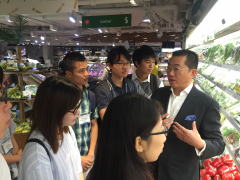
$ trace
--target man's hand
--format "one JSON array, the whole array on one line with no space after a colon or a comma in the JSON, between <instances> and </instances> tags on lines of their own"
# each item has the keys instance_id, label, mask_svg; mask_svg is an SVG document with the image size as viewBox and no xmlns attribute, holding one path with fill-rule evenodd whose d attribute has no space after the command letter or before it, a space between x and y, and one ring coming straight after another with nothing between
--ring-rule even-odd
<instances>
[{"instance_id":1,"label":"man's hand","mask_svg":"<svg viewBox=\"0 0 240 180\"><path fill-rule=\"evenodd\" d=\"M89 171L87 170L92 166L93 162L92 158L89 156L81 156L81 163L83 170L83 172Z\"/></svg>"},{"instance_id":2,"label":"man's hand","mask_svg":"<svg viewBox=\"0 0 240 180\"><path fill-rule=\"evenodd\" d=\"M167 113L160 116L162 117L160 118L164 119L164 120L161 121L164 122L162 124L167 127L168 127L168 130L170 128L173 123L172 119L173 119L171 116L167 118L165 120L164 118L168 116L170 114Z\"/></svg>"},{"instance_id":3,"label":"man's hand","mask_svg":"<svg viewBox=\"0 0 240 180\"><path fill-rule=\"evenodd\" d=\"M199 133L198 132L196 125L196 124L195 120L192 124L192 130L189 130L180 125L179 123L175 122L174 123L173 127L173 131L179 139L196 148L201 151L204 147L205 146L205 142L202 139Z\"/></svg>"}]
</instances>

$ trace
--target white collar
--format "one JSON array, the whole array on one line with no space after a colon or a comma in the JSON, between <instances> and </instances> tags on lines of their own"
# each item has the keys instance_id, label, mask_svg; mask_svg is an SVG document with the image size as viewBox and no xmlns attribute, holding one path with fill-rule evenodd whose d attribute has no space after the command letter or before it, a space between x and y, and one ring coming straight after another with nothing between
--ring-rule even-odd
<instances>
[{"instance_id":1,"label":"white collar","mask_svg":"<svg viewBox=\"0 0 240 180\"><path fill-rule=\"evenodd\" d=\"M183 90L180 94L180 96L183 95L184 91L186 94L189 94L193 87L193 83L191 81L191 84ZM176 96L173 91L173 88L171 87L172 94L175 96Z\"/></svg>"},{"instance_id":2,"label":"white collar","mask_svg":"<svg viewBox=\"0 0 240 180\"><path fill-rule=\"evenodd\" d=\"M136 72L137 71L134 71L132 75L132 80L138 79L141 80L137 77ZM148 78L141 82L149 82L150 84L150 75L149 73Z\"/></svg>"}]
</instances>

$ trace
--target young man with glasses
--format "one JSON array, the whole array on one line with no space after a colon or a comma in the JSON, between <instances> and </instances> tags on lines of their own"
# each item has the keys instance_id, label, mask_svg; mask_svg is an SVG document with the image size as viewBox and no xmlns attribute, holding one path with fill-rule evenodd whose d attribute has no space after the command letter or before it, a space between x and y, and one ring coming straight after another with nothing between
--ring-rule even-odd
<instances>
[{"instance_id":1,"label":"young man with glasses","mask_svg":"<svg viewBox=\"0 0 240 180\"><path fill-rule=\"evenodd\" d=\"M168 79L171 87L160 88L154 92L151 98L160 102L165 110L166 113L173 117L174 123L170 127L162 154L158 158L156 170L157 180L177 180L181 179L194 180L199 179L199 159L205 159L219 155L224 151L225 145L220 130L221 125L220 121L219 104L213 99L200 91L193 85L192 80L197 75L198 57L194 52L187 50L173 52L173 55L168 64L167 71ZM168 126L167 122L162 124Z\"/></svg>"},{"instance_id":2,"label":"young man with glasses","mask_svg":"<svg viewBox=\"0 0 240 180\"><path fill-rule=\"evenodd\" d=\"M83 169L85 179L89 171L93 164L94 155L98 133L98 126L97 121L98 115L98 111L95 100L95 94L92 92L87 90L85 86L88 82L89 73L88 66L87 62L84 56L81 53L73 52L67 54L63 60L63 68L65 76L69 79L80 88L83 93L82 101L80 107L79 106L80 113L76 122L73 127L77 140L78 147L81 155L81 162Z\"/></svg>"},{"instance_id":3,"label":"young man with glasses","mask_svg":"<svg viewBox=\"0 0 240 180\"><path fill-rule=\"evenodd\" d=\"M134 64L137 69L133 73L132 75L128 75L128 78L134 81L137 86L140 95L141 94L145 96L145 97L150 98L153 92L157 89L161 87L164 87L163 82L156 75L152 74L151 73L155 65L156 60L156 56L154 50L150 47L146 45L142 45L139 49L135 50L132 57Z\"/></svg>"},{"instance_id":4,"label":"young man with glasses","mask_svg":"<svg viewBox=\"0 0 240 180\"><path fill-rule=\"evenodd\" d=\"M129 52L124 48L124 47L121 46L114 48L110 51L108 55L108 59L109 67L111 72L109 77L105 80L101 82L100 82L95 91L96 93L97 101L97 105L101 119L103 120L103 117L108 106L112 99L122 94L130 92L134 92L137 93L137 88L134 82L133 81L126 78L130 69L131 64Z\"/></svg>"}]
</instances>

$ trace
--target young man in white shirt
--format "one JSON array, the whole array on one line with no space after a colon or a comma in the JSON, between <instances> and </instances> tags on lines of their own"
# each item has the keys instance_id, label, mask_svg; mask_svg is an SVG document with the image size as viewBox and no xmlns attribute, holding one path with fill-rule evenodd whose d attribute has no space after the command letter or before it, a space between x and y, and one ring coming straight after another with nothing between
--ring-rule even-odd
<instances>
[{"instance_id":1,"label":"young man in white shirt","mask_svg":"<svg viewBox=\"0 0 240 180\"><path fill-rule=\"evenodd\" d=\"M151 73L155 65L156 60L156 56L154 50L150 47L146 45L142 45L139 49L135 50L132 57L134 64L135 65L137 69L136 70L132 75L128 75L128 78L134 81L137 86L139 94L141 94L147 97L148 98L150 98L153 92L157 89L161 87L164 87L162 80L158 78L158 77Z\"/></svg>"}]
</instances>

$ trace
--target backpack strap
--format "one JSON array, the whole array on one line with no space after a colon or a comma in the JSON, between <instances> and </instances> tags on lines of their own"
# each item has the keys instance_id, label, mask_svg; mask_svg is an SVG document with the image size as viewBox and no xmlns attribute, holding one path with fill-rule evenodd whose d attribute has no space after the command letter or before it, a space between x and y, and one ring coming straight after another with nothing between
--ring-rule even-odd
<instances>
[{"instance_id":1,"label":"backpack strap","mask_svg":"<svg viewBox=\"0 0 240 180\"><path fill-rule=\"evenodd\" d=\"M127 77L128 79L132 80L132 74L128 74Z\"/></svg>"},{"instance_id":2,"label":"backpack strap","mask_svg":"<svg viewBox=\"0 0 240 180\"><path fill-rule=\"evenodd\" d=\"M159 82L158 77L156 75L152 74L150 74L150 85L152 92L152 93L157 89L159 88L161 82Z\"/></svg>"},{"instance_id":3,"label":"backpack strap","mask_svg":"<svg viewBox=\"0 0 240 180\"><path fill-rule=\"evenodd\" d=\"M90 90L88 90L88 98L91 104L91 113L94 113L96 108L96 98L95 93Z\"/></svg>"},{"instance_id":4,"label":"backpack strap","mask_svg":"<svg viewBox=\"0 0 240 180\"><path fill-rule=\"evenodd\" d=\"M103 80L105 81L102 81L98 84L102 86L106 94L108 102L109 104L111 102L113 98L112 93L107 82L107 80Z\"/></svg>"},{"instance_id":5,"label":"backpack strap","mask_svg":"<svg viewBox=\"0 0 240 180\"><path fill-rule=\"evenodd\" d=\"M47 154L49 157L49 158L51 162L50 154L44 143L40 140L35 138L30 138L32 139L28 139L28 142L27 140L26 144L30 142L35 142L39 144L44 148L47 153Z\"/></svg>"},{"instance_id":6,"label":"backpack strap","mask_svg":"<svg viewBox=\"0 0 240 180\"><path fill-rule=\"evenodd\" d=\"M125 78L125 80L127 84L128 88L129 86L129 91L131 92L135 92L135 88L133 87L135 87L134 83L131 79Z\"/></svg>"}]
</instances>

